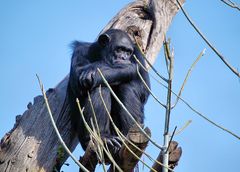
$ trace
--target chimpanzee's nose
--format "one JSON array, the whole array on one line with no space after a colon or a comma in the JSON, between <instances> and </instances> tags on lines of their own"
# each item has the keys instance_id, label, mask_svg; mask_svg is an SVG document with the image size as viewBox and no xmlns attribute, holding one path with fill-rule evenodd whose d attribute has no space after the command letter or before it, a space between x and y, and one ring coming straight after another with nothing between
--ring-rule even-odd
<instances>
[{"instance_id":1,"label":"chimpanzee's nose","mask_svg":"<svg viewBox=\"0 0 240 172\"><path fill-rule=\"evenodd\" d=\"M122 60L127 60L127 55L126 54L122 54L121 57Z\"/></svg>"}]
</instances>

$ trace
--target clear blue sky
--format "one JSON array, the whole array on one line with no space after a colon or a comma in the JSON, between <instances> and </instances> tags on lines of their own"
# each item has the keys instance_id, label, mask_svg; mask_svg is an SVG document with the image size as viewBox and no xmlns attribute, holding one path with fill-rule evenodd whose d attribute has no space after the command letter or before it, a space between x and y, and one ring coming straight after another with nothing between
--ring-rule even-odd
<instances>
[{"instance_id":1,"label":"clear blue sky","mask_svg":"<svg viewBox=\"0 0 240 172\"><path fill-rule=\"evenodd\" d=\"M130 0L114 1L82 1L78 0L64 1L48 1L12 0L10 1L0 1L0 74L1 78L0 91L0 138L12 128L15 120L15 116L24 112L28 103L33 100L34 96L39 95L40 91L35 74L39 74L46 88L54 87L69 71L71 52L69 45L72 40L93 41L101 30L116 13L127 4ZM240 135L240 110L239 106L240 88L239 80L219 59L195 32L180 11L173 21L167 36L171 38L175 53L175 70L173 90L178 91L190 65L202 50L206 48L206 54L197 65L188 81L182 96L186 100L195 108L216 122ZM240 141L210 124L195 114L180 102L176 108L172 111L171 130L177 125L179 129L189 120L193 121L189 127L182 133L174 138L183 147L183 154L176 171L180 172L225 171L239 171ZM205 0L201 1L193 0L188 0L184 7L208 38L236 68L240 69L240 21L240 13L224 4L219 0ZM146 124L152 131L152 137L161 145L163 141L164 109L151 98L145 108ZM164 102L166 90L152 80L152 91ZM166 74L162 50L154 66L164 75ZM78 167L73 162L69 160L71 166L62 168L66 172L77 171ZM158 153L157 149L150 145L146 151L156 158ZM79 146L75 152L76 157L83 153ZM151 163L144 157L145 162ZM145 167L143 171L150 171ZM239 3L239 0L234 0Z\"/></svg>"}]
</instances>

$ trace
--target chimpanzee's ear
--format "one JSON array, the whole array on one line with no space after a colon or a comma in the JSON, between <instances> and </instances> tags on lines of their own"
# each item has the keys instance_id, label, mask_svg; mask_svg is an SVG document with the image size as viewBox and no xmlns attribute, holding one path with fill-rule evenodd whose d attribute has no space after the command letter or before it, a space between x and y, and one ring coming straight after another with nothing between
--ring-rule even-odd
<instances>
[{"instance_id":1,"label":"chimpanzee's ear","mask_svg":"<svg viewBox=\"0 0 240 172\"><path fill-rule=\"evenodd\" d=\"M102 46L104 47L105 46L109 43L111 38L110 37L109 35L105 33L106 34L101 34L98 39L98 43Z\"/></svg>"}]
</instances>

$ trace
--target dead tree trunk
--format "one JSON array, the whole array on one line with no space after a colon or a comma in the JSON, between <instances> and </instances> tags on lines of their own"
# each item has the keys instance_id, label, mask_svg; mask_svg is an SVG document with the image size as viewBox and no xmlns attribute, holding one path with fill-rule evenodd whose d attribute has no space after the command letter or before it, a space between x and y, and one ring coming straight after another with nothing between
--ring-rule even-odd
<instances>
[{"instance_id":1,"label":"dead tree trunk","mask_svg":"<svg viewBox=\"0 0 240 172\"><path fill-rule=\"evenodd\" d=\"M28 108L23 115L16 117L16 123L12 130L3 137L0 143L0 171L10 172L27 171L33 171L50 172L57 161L64 162L68 157L65 153L65 156L59 160L57 153L60 146L59 142L51 124L45 104L42 96L36 96L34 100L33 104L29 103ZM151 63L153 63L162 45L165 34L173 18L179 9L175 1L176 0L139 0L130 4L121 10L110 22L104 29L115 28L121 29L126 31L136 40ZM71 129L69 115L69 108L65 109L64 114L60 115L61 108L65 99L68 77L66 77L53 89L49 89L47 94L53 114L59 130L64 140L70 149L73 151L78 143L75 135L71 133ZM181 0L182 4L185 0Z\"/></svg>"}]
</instances>

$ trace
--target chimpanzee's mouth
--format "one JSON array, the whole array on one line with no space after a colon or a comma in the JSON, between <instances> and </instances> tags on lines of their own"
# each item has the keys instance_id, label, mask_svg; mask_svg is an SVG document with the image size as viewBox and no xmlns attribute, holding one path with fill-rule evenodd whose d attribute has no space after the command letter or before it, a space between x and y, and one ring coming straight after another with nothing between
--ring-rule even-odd
<instances>
[{"instance_id":1,"label":"chimpanzee's mouth","mask_svg":"<svg viewBox=\"0 0 240 172\"><path fill-rule=\"evenodd\" d=\"M114 64L128 64L132 63L128 60L116 59L111 62Z\"/></svg>"}]
</instances>

